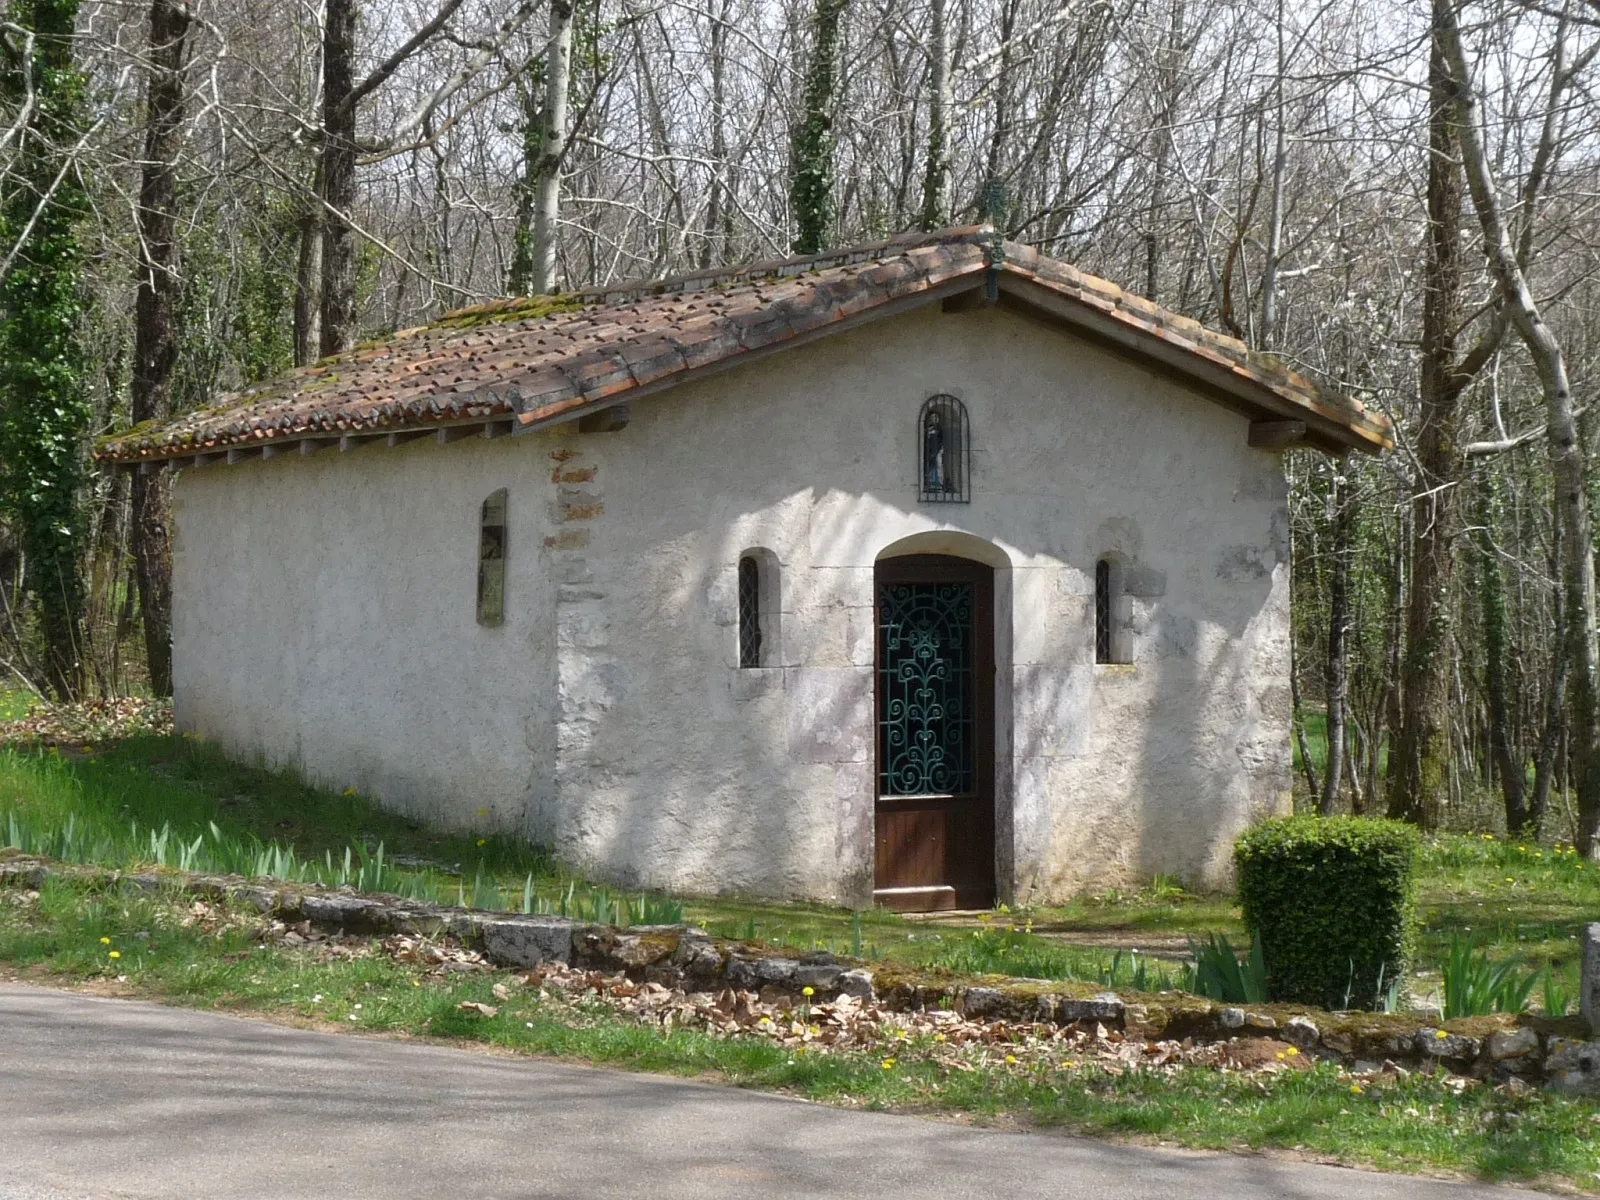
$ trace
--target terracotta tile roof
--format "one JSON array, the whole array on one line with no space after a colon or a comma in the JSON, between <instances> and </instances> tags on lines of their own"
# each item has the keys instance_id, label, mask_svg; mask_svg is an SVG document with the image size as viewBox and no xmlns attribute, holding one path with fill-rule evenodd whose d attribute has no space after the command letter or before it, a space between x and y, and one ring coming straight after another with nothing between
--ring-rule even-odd
<instances>
[{"instance_id":1,"label":"terracotta tile roof","mask_svg":"<svg viewBox=\"0 0 1600 1200\"><path fill-rule=\"evenodd\" d=\"M486 304L448 314L430 326L407 331L238 393L216 405L103 440L96 456L107 463L134 463L269 448L307 439L404 434L493 422L505 428L547 425L825 334L941 298L955 307L978 296L1025 309L1144 358L1257 420L1305 423L1304 442L1334 451L1352 447L1374 452L1392 446L1391 424L1356 401L1329 393L1270 357L1023 245L1003 241L981 226L906 235L870 246L659 281Z\"/></svg>"}]
</instances>

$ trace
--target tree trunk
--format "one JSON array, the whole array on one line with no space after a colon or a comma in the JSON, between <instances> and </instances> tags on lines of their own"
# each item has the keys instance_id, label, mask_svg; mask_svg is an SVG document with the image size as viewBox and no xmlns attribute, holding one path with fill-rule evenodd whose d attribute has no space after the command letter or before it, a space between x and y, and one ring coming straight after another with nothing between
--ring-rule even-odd
<instances>
[{"instance_id":1,"label":"tree trunk","mask_svg":"<svg viewBox=\"0 0 1600 1200\"><path fill-rule=\"evenodd\" d=\"M1478 492L1477 537L1480 558L1479 589L1484 637L1485 679L1488 707L1488 739L1491 764L1500 779L1508 830L1513 836L1537 835L1526 802L1526 783L1521 756L1514 751L1510 725L1510 709L1507 667L1511 651L1504 573L1495 539L1496 512L1494 475L1486 473Z\"/></svg>"},{"instance_id":2,"label":"tree trunk","mask_svg":"<svg viewBox=\"0 0 1600 1200\"><path fill-rule=\"evenodd\" d=\"M1560 763L1559 756L1564 734L1566 706L1567 655L1565 646L1558 644L1553 653L1540 738L1535 755L1533 787L1528 804L1530 822L1537 828L1542 828ZM1555 626L1564 629L1564 604L1559 590L1555 597Z\"/></svg>"},{"instance_id":3,"label":"tree trunk","mask_svg":"<svg viewBox=\"0 0 1600 1200\"><path fill-rule=\"evenodd\" d=\"M1280 320L1279 313L1280 270L1283 251L1283 232L1287 162L1287 136L1284 101L1284 80L1287 73L1284 0L1279 0L1275 25L1277 41L1273 149L1269 195L1267 243L1264 248L1261 290L1261 323L1257 344L1263 349L1272 349L1276 344Z\"/></svg>"},{"instance_id":4,"label":"tree trunk","mask_svg":"<svg viewBox=\"0 0 1600 1200\"><path fill-rule=\"evenodd\" d=\"M327 0L323 42L323 139L321 163L322 246L319 349L322 356L338 355L352 347L356 338L356 233L351 222L356 198L356 105L347 102L354 91L354 63L358 0Z\"/></svg>"},{"instance_id":5,"label":"tree trunk","mask_svg":"<svg viewBox=\"0 0 1600 1200\"><path fill-rule=\"evenodd\" d=\"M135 424L170 417L172 374L178 353L174 314L179 288L175 239L177 164L186 97L184 74L190 14L183 0L153 0L149 15L149 78L138 214L141 256L135 314L135 341L130 415ZM168 472L134 472L131 490L131 534L151 691L158 696L171 695L171 553Z\"/></svg>"},{"instance_id":6,"label":"tree trunk","mask_svg":"<svg viewBox=\"0 0 1600 1200\"><path fill-rule=\"evenodd\" d=\"M1418 430L1416 440L1410 594L1407 601L1400 723L1391 752L1388 815L1430 828L1437 828L1449 770L1448 677L1457 518L1457 485L1463 460L1460 449L1460 399L1464 383L1460 376L1455 337L1461 325L1462 242L1460 225L1463 195L1448 74L1438 30L1439 12L1453 0L1434 0L1435 22L1429 57L1430 103L1427 189L1428 245L1424 290Z\"/></svg>"},{"instance_id":7,"label":"tree trunk","mask_svg":"<svg viewBox=\"0 0 1600 1200\"><path fill-rule=\"evenodd\" d=\"M1562 347L1545 320L1524 275L1500 209L1500 201L1485 148L1481 112L1467 66L1454 11L1447 0L1436 0L1442 11L1441 25L1463 164L1483 234L1489 264L1507 314L1526 346L1540 379L1546 402L1546 434L1560 543L1571 720L1568 730L1577 796L1576 848L1587 857L1594 857L1600 825L1600 647L1596 640L1596 588L1591 521L1586 492L1586 466L1576 430L1571 389Z\"/></svg>"},{"instance_id":8,"label":"tree trunk","mask_svg":"<svg viewBox=\"0 0 1600 1200\"><path fill-rule=\"evenodd\" d=\"M1350 626L1349 589L1352 563L1356 505L1343 470L1336 468L1332 488L1332 502L1334 510L1332 560L1329 587L1329 616L1326 679L1328 758L1322 783L1319 811L1324 816L1332 815L1337 804L1346 759L1349 677L1346 644Z\"/></svg>"},{"instance_id":9,"label":"tree trunk","mask_svg":"<svg viewBox=\"0 0 1600 1200\"><path fill-rule=\"evenodd\" d=\"M731 192L731 165L728 160L726 82L727 54L727 26L731 16L731 0L722 0L719 13L712 18L710 42L710 64L712 87L712 169L707 206L705 241L700 261L702 270L726 262L731 249L733 230L733 208Z\"/></svg>"},{"instance_id":10,"label":"tree trunk","mask_svg":"<svg viewBox=\"0 0 1600 1200\"><path fill-rule=\"evenodd\" d=\"M814 254L825 248L833 234L835 218L832 118L837 85L839 29L847 0L817 0L813 16L813 44L804 86L803 111L792 135L790 200L796 232L791 248L798 254Z\"/></svg>"},{"instance_id":11,"label":"tree trunk","mask_svg":"<svg viewBox=\"0 0 1600 1200\"><path fill-rule=\"evenodd\" d=\"M1298 682L1298 654L1291 636L1289 684L1290 682L1291 720L1309 793L1313 798L1320 795L1320 788L1304 730L1303 710Z\"/></svg>"},{"instance_id":12,"label":"tree trunk","mask_svg":"<svg viewBox=\"0 0 1600 1200\"><path fill-rule=\"evenodd\" d=\"M546 52L546 86L543 110L544 122L535 190L532 294L544 294L554 291L556 276L560 190L560 173L566 154L574 5L572 0L551 0L550 39Z\"/></svg>"},{"instance_id":13,"label":"tree trunk","mask_svg":"<svg viewBox=\"0 0 1600 1200\"><path fill-rule=\"evenodd\" d=\"M299 245L296 270L293 321L294 325L294 366L310 365L318 356L320 337L320 310L323 223L322 216L321 172L319 164L311 192L299 221Z\"/></svg>"},{"instance_id":14,"label":"tree trunk","mask_svg":"<svg viewBox=\"0 0 1600 1200\"><path fill-rule=\"evenodd\" d=\"M948 122L952 104L950 51L947 23L947 0L931 0L928 54L930 77L928 129L928 155L923 185L921 224L923 229L932 230L948 225L950 218L949 192L950 171Z\"/></svg>"}]
</instances>

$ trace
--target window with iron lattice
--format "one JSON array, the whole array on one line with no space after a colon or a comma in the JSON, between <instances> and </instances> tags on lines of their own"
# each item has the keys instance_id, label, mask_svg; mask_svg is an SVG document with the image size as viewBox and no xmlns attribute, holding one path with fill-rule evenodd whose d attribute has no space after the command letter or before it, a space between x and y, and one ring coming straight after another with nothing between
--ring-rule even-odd
<instances>
[{"instance_id":1,"label":"window with iron lattice","mask_svg":"<svg viewBox=\"0 0 1600 1200\"><path fill-rule=\"evenodd\" d=\"M492 493L482 504L480 512L480 540L477 597L477 621L484 626L498 626L504 621L505 571L508 496L507 489L501 488Z\"/></svg>"},{"instance_id":2,"label":"window with iron lattice","mask_svg":"<svg viewBox=\"0 0 1600 1200\"><path fill-rule=\"evenodd\" d=\"M762 634L761 625L762 602L760 565L753 555L745 555L739 560L738 587L739 649L739 664L741 668L755 668L761 665Z\"/></svg>"},{"instance_id":3,"label":"window with iron lattice","mask_svg":"<svg viewBox=\"0 0 1600 1200\"><path fill-rule=\"evenodd\" d=\"M1096 563L1095 586L1095 661L1100 664L1130 664L1133 660L1129 611L1130 603L1123 586L1123 571L1120 563L1109 557L1103 557Z\"/></svg>"}]
</instances>

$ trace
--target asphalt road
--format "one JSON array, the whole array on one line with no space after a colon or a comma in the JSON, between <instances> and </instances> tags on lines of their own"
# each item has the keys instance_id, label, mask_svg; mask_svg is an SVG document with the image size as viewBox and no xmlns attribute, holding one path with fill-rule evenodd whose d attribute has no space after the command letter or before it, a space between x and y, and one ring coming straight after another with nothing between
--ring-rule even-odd
<instances>
[{"instance_id":1,"label":"asphalt road","mask_svg":"<svg viewBox=\"0 0 1600 1200\"><path fill-rule=\"evenodd\" d=\"M1333 1200L1482 1200L1529 1196L1513 1190L1432 1182L1274 1160L1123 1147L1057 1135L992 1132L910 1117L851 1112L733 1089L423 1045L288 1029L259 1021L29 988L0 986L0 1200L85 1200L89 1197L330 1198L647 1197L651 1200L816 1197L909 1198L1069 1197L1075 1200Z\"/></svg>"}]
</instances>

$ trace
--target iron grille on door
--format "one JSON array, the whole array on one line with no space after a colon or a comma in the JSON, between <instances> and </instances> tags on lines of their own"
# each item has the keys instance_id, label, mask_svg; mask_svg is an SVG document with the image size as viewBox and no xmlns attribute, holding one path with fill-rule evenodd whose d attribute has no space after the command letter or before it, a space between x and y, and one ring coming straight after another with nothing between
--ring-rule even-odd
<instances>
[{"instance_id":1,"label":"iron grille on door","mask_svg":"<svg viewBox=\"0 0 1600 1200\"><path fill-rule=\"evenodd\" d=\"M880 650L879 663L881 698L880 715L879 796L896 796L970 793L976 781L974 689L974 624L973 584L968 583L886 584L879 589Z\"/></svg>"}]
</instances>

